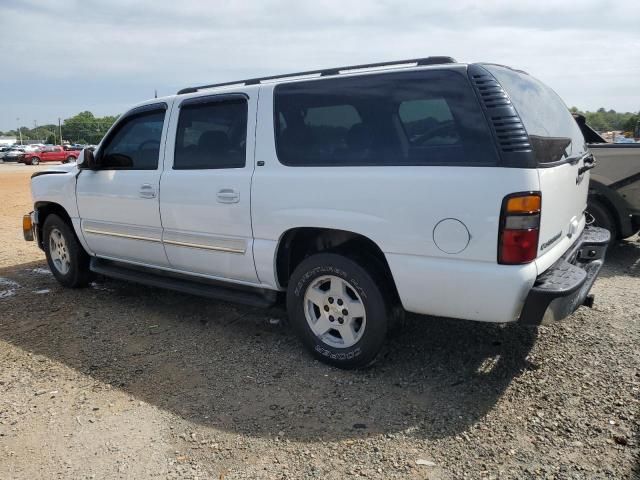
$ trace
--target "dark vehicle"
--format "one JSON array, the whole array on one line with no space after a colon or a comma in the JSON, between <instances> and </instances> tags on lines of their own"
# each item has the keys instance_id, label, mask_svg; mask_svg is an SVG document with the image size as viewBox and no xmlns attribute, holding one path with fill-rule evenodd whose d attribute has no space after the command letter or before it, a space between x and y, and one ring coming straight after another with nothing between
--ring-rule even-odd
<instances>
[{"instance_id":1,"label":"dark vehicle","mask_svg":"<svg viewBox=\"0 0 640 480\"><path fill-rule=\"evenodd\" d=\"M63 148L65 151L78 152L84 149L86 147L83 145L74 144L72 145L64 145Z\"/></svg>"},{"instance_id":2,"label":"dark vehicle","mask_svg":"<svg viewBox=\"0 0 640 480\"><path fill-rule=\"evenodd\" d=\"M16 146L14 145L6 152L3 158L3 162L18 162L24 158L25 152L25 146Z\"/></svg>"},{"instance_id":3,"label":"dark vehicle","mask_svg":"<svg viewBox=\"0 0 640 480\"><path fill-rule=\"evenodd\" d=\"M4 146L0 147L0 159L3 159L7 153L8 153L11 148L11 146Z\"/></svg>"},{"instance_id":4,"label":"dark vehicle","mask_svg":"<svg viewBox=\"0 0 640 480\"><path fill-rule=\"evenodd\" d=\"M596 166L591 174L588 202L588 212L592 218L594 225L604 227L612 233L612 239L621 239L630 237L640 230L640 144L634 143L608 143L594 130L587 124L584 116L577 114L573 115L580 127L590 150L596 159Z\"/></svg>"}]
</instances>

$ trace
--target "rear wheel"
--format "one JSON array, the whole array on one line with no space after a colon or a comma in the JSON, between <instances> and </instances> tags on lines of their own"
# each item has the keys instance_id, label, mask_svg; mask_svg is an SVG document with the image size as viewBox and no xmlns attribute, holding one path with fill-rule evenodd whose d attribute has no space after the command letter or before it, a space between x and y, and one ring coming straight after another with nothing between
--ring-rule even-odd
<instances>
[{"instance_id":1,"label":"rear wheel","mask_svg":"<svg viewBox=\"0 0 640 480\"><path fill-rule=\"evenodd\" d=\"M34 156L33 158L32 156L29 162L30 165L38 165L40 162L39 158Z\"/></svg>"},{"instance_id":2,"label":"rear wheel","mask_svg":"<svg viewBox=\"0 0 640 480\"><path fill-rule=\"evenodd\" d=\"M618 239L619 231L616 221L610 209L602 202L596 199L589 199L587 209L587 213L590 214L593 219L592 225L604 228L610 231L611 235L611 240L614 241Z\"/></svg>"},{"instance_id":3,"label":"rear wheel","mask_svg":"<svg viewBox=\"0 0 640 480\"><path fill-rule=\"evenodd\" d=\"M90 282L91 274L89 267L89 256L78 241L70 225L56 214L50 214L46 219L43 228L44 249L49 267L56 279L64 286L74 288L84 287Z\"/></svg>"},{"instance_id":4,"label":"rear wheel","mask_svg":"<svg viewBox=\"0 0 640 480\"><path fill-rule=\"evenodd\" d=\"M287 307L290 320L300 339L315 357L326 363L342 368L353 368L364 367L374 362L382 349L387 333L390 304L388 297L378 286L384 283L373 274L350 258L330 253L320 253L307 258L296 268L290 279L287 294Z\"/></svg>"}]
</instances>

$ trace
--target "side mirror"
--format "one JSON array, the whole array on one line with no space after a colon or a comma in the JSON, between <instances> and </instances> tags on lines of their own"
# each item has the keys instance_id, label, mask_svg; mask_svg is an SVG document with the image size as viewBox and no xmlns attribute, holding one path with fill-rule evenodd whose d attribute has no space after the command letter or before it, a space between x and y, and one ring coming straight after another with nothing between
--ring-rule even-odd
<instances>
[{"instance_id":1,"label":"side mirror","mask_svg":"<svg viewBox=\"0 0 640 480\"><path fill-rule=\"evenodd\" d=\"M86 148L82 150L82 155L79 156L77 163L78 168L83 169L95 170L97 168L97 164L94 153L91 149Z\"/></svg>"}]
</instances>

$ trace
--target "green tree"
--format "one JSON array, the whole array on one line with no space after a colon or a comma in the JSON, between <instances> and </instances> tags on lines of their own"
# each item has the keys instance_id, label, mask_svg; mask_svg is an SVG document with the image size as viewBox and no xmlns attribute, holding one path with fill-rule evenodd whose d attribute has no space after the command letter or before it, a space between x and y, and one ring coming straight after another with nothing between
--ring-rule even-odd
<instances>
[{"instance_id":1,"label":"green tree","mask_svg":"<svg viewBox=\"0 0 640 480\"><path fill-rule=\"evenodd\" d=\"M633 135L637 135L637 132L640 127L640 111L638 114L630 116L623 125L622 130L626 132L632 132Z\"/></svg>"},{"instance_id":2,"label":"green tree","mask_svg":"<svg viewBox=\"0 0 640 480\"><path fill-rule=\"evenodd\" d=\"M65 141L78 144L80 140L84 140L89 143L97 144L102 138L117 118L117 116L96 117L89 111L85 111L65 120L62 126L62 135Z\"/></svg>"},{"instance_id":3,"label":"green tree","mask_svg":"<svg viewBox=\"0 0 640 480\"><path fill-rule=\"evenodd\" d=\"M46 142L48 144L56 144L56 137L53 133L48 136L47 135Z\"/></svg>"}]
</instances>

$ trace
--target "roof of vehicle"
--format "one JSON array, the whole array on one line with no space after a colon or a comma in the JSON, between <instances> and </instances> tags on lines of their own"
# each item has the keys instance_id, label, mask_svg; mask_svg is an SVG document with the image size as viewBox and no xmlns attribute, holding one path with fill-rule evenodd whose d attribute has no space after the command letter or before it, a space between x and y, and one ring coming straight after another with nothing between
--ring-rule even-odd
<instances>
[{"instance_id":1,"label":"roof of vehicle","mask_svg":"<svg viewBox=\"0 0 640 480\"><path fill-rule=\"evenodd\" d=\"M176 93L180 95L197 92L201 90L230 86L240 86L259 85L263 83L272 83L281 80L297 80L305 77L314 78L331 76L335 76L348 73L356 73L374 70L372 71L389 68L416 67L434 65L453 64L457 63L452 57L446 56L433 56L427 57L375 63L363 64L314 70L292 73L267 76L226 82L185 88Z\"/></svg>"},{"instance_id":2,"label":"roof of vehicle","mask_svg":"<svg viewBox=\"0 0 640 480\"><path fill-rule=\"evenodd\" d=\"M179 96L198 96L214 90L218 93L247 93L254 88L258 88L262 85L269 85L339 76L343 75L348 76L392 72L400 70L430 69L443 67L461 69L467 68L469 64L458 62L450 56L433 56L427 57L386 62L346 66L277 75L273 75L206 85L190 87L182 89L175 94L146 100L132 106L127 113L151 105L164 103L169 104ZM478 65L495 65L507 68L522 74L529 75L525 72L508 66L483 62Z\"/></svg>"}]
</instances>

